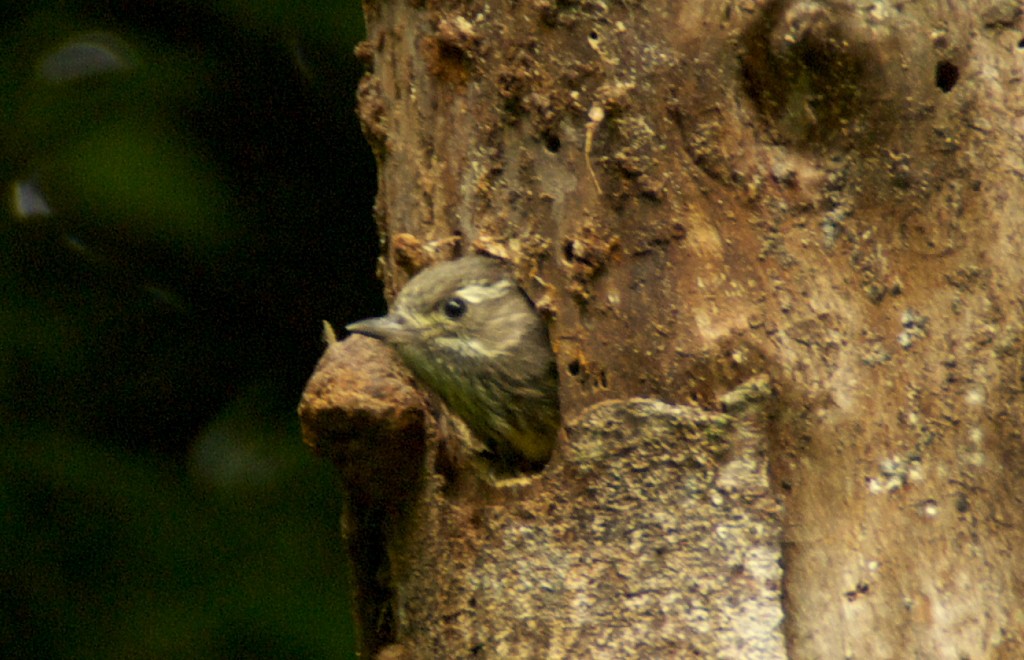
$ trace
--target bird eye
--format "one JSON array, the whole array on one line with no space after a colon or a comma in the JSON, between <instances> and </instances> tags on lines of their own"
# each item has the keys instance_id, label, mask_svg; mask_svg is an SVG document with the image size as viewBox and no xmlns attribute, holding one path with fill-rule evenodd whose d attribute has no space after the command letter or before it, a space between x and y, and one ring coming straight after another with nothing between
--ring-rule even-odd
<instances>
[{"instance_id":1,"label":"bird eye","mask_svg":"<svg viewBox=\"0 0 1024 660\"><path fill-rule=\"evenodd\" d=\"M461 317L467 312L467 305L466 301L458 297L452 297L445 301L443 305L443 311L446 317L450 319L456 319Z\"/></svg>"}]
</instances>

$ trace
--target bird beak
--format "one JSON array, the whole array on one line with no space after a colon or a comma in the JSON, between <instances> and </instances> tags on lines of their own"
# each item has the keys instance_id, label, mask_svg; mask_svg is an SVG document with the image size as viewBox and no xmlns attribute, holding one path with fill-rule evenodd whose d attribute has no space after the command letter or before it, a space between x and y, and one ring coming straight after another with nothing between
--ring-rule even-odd
<instances>
[{"instance_id":1,"label":"bird beak","mask_svg":"<svg viewBox=\"0 0 1024 660\"><path fill-rule=\"evenodd\" d=\"M347 324L346 328L350 333L361 334L390 343L400 343L413 335L412 331L402 319L393 315L366 319Z\"/></svg>"}]
</instances>

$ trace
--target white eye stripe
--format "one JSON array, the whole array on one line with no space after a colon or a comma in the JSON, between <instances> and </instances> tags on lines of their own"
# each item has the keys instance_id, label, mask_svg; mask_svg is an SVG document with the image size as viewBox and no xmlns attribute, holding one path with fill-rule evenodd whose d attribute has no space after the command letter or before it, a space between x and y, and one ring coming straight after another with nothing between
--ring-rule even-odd
<instances>
[{"instance_id":1,"label":"white eye stripe","mask_svg":"<svg viewBox=\"0 0 1024 660\"><path fill-rule=\"evenodd\" d=\"M492 300L502 296L512 289L513 283L508 280L501 280L493 283L482 285L470 285L460 289L455 292L455 296L460 297L470 304L476 304L488 300Z\"/></svg>"},{"instance_id":2,"label":"white eye stripe","mask_svg":"<svg viewBox=\"0 0 1024 660\"><path fill-rule=\"evenodd\" d=\"M458 337L438 337L435 341L439 345L455 350L465 357L481 357L491 359L501 357L504 353L502 350L488 347L486 343L474 338Z\"/></svg>"}]
</instances>

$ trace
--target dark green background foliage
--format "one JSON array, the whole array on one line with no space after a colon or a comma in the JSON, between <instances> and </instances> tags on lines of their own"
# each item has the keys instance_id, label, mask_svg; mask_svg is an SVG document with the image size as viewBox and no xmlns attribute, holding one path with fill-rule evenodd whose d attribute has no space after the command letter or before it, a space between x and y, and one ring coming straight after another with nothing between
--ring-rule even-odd
<instances>
[{"instance_id":1,"label":"dark green background foliage","mask_svg":"<svg viewBox=\"0 0 1024 660\"><path fill-rule=\"evenodd\" d=\"M321 349L320 319L341 323L382 311L372 267L377 247L372 221L373 165L354 116L354 91L360 70L351 53L364 28L354 0L252 0L141 2L27 2L0 7L0 170L6 201L0 223L0 643L4 657L63 658L320 658L352 655L344 556L338 536L339 493L331 469L301 445L294 409Z\"/></svg>"}]
</instances>

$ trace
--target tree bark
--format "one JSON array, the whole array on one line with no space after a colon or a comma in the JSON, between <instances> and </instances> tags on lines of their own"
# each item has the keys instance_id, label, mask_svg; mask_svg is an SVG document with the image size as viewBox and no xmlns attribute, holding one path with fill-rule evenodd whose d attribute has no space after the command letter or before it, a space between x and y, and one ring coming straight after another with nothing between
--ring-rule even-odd
<instances>
[{"instance_id":1,"label":"tree bark","mask_svg":"<svg viewBox=\"0 0 1024 660\"><path fill-rule=\"evenodd\" d=\"M463 432L430 395L422 395L386 349L365 339L331 343L299 407L307 440L343 466L348 502L346 528L357 574L364 649L386 656L449 657L1024 657L1024 406L1022 400L1024 173L1021 10L1016 2L582 2L368 2L360 113L379 162L378 220L385 246L381 270L392 296L413 271L432 261L475 250L506 256L547 318L559 365L564 431L552 462L538 476L492 483L458 442Z\"/></svg>"}]
</instances>

